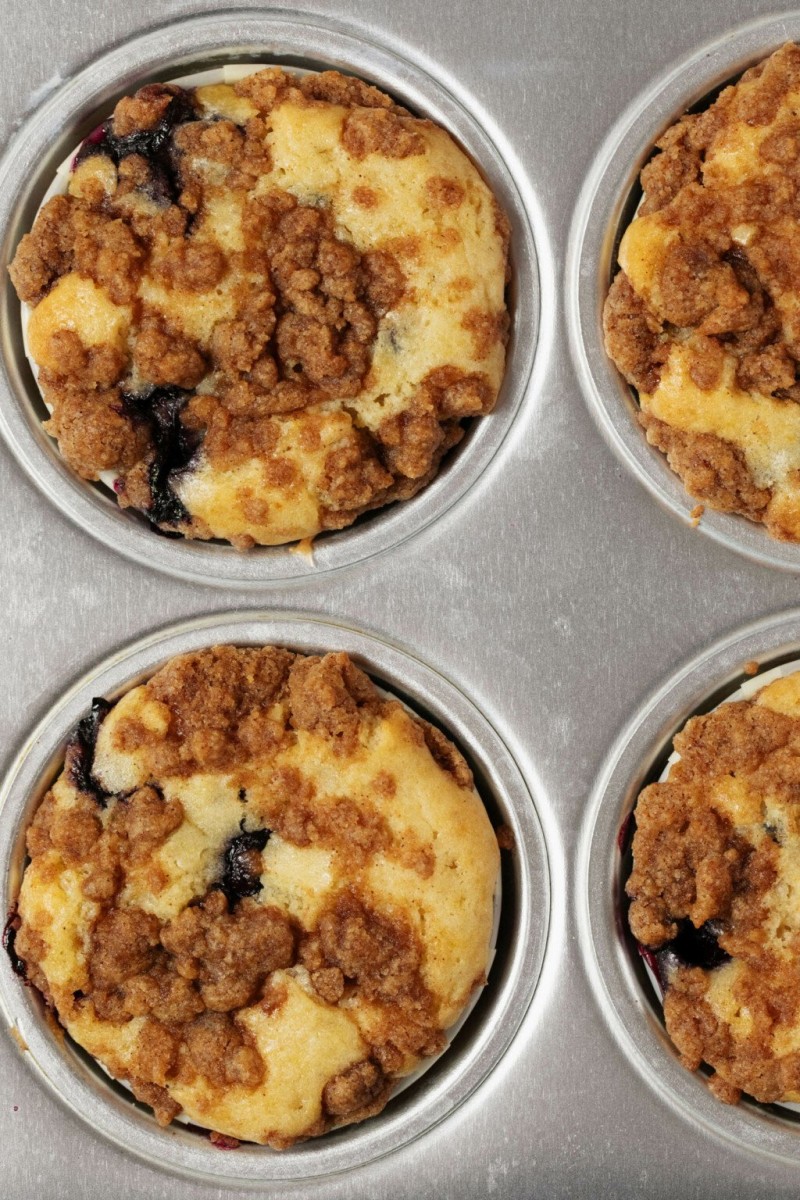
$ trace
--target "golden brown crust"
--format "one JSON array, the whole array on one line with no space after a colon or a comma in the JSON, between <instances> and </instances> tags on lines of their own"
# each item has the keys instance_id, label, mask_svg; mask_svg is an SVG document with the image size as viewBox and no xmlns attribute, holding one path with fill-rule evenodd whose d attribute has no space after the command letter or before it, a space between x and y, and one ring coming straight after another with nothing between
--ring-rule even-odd
<instances>
[{"instance_id":1,"label":"golden brown crust","mask_svg":"<svg viewBox=\"0 0 800 1200\"><path fill-rule=\"evenodd\" d=\"M45 797L27 831L30 864L24 877L15 950L69 1031L167 1123L185 1106L196 1120L206 1110L221 1134L254 1138L278 1147L323 1132L334 1123L364 1119L384 1107L398 1075L444 1047L444 1029L483 975L484 933L478 933L477 974L466 982L448 985L447 970L461 972L464 950L449 951L433 932L438 916L420 922L416 906L432 878L462 865L439 861L452 835L474 820L472 777L463 757L441 732L382 695L343 652L309 658L276 648L218 646L173 659L70 743L63 773ZM331 1064L302 1099L307 1119L275 1109L258 1118L271 1086L294 1090L305 1044L296 1046L297 1064L285 1063L291 1039L319 1038ZM454 813L431 837L431 808L442 788ZM399 800L404 793L424 806L420 827ZM266 1040L259 1032L262 1021L289 1022ZM253 1110L242 1125L241 1103L251 1095ZM56 927L50 915L52 902L64 911ZM485 890L477 860L467 868ZM296 1028L298 1003L312 1006ZM309 891L289 893L299 875ZM454 960L437 983L440 960ZM489 842L493 839L481 809L480 823Z\"/></svg>"},{"instance_id":2,"label":"golden brown crust","mask_svg":"<svg viewBox=\"0 0 800 1200\"><path fill-rule=\"evenodd\" d=\"M653 391L659 380L659 368L664 356L660 350L659 325L648 312L644 302L635 292L624 273L620 271L615 277L604 306L603 323L606 349L623 375L637 390L645 392Z\"/></svg>"},{"instance_id":3,"label":"golden brown crust","mask_svg":"<svg viewBox=\"0 0 800 1200\"><path fill-rule=\"evenodd\" d=\"M29 342L52 419L48 426L68 464L87 480L112 472L120 505L142 509L154 523L187 536L228 538L238 546L279 542L349 525L362 513L411 496L433 478L443 455L461 437L460 421L490 411L496 399L507 328L504 305L479 305L460 315L463 296L496 294L490 276L506 269L507 231L495 202L464 157L428 122L417 120L373 87L331 71L299 78L270 67L235 84L184 91L175 85L151 84L119 102L110 121L79 151L67 194L49 199L18 248L9 272L20 299L33 307ZM452 283L453 323L462 325L474 342L426 371L405 315L385 326L389 313L433 301L421 270L426 245L390 232L350 234L347 210L350 202L374 211L382 229L393 191L355 183L351 198L341 182L330 192L288 186L273 161L274 115L285 107L301 125L330 112L343 151L352 164L419 160L419 183L411 176L397 194L421 216L430 213L445 256L463 241L456 222L461 209L476 209L478 259L485 249L492 261L484 281L474 251L465 251L470 272ZM375 373L375 357L388 343L394 356L409 351L415 376L410 393L391 358ZM460 177L439 173L427 162L432 148ZM493 228L485 220L483 207L492 204ZM309 170L319 166L309 141ZM396 329L413 340L400 347ZM193 492L190 477L198 471L202 478Z\"/></svg>"},{"instance_id":4,"label":"golden brown crust","mask_svg":"<svg viewBox=\"0 0 800 1200\"><path fill-rule=\"evenodd\" d=\"M800 1006L800 982L797 969L798 946L786 898L792 895L795 850L799 828L795 810L800 788L800 709L770 699L769 687L754 700L727 703L705 716L691 719L673 743L680 757L671 764L668 778L643 790L635 809L634 865L625 889L631 899L628 923L638 941L659 955L667 1029L689 1070L706 1063L714 1069L713 1090L720 1099L735 1104L742 1091L764 1102L793 1099L800 1089L800 1055L796 1043Z\"/></svg>"},{"instance_id":5,"label":"golden brown crust","mask_svg":"<svg viewBox=\"0 0 800 1200\"><path fill-rule=\"evenodd\" d=\"M739 513L754 520L762 519L771 499L771 490L756 486L740 448L711 434L690 434L676 429L641 411L638 419L646 432L647 440L665 454L671 467L681 478L690 495L706 502L720 511Z\"/></svg>"}]
</instances>

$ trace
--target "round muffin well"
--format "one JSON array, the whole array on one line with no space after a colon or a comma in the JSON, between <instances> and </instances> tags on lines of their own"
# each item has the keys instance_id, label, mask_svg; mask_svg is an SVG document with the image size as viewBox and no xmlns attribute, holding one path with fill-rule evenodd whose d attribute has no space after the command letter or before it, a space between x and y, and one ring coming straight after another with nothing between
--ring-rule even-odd
<instances>
[{"instance_id":1,"label":"round muffin well","mask_svg":"<svg viewBox=\"0 0 800 1200\"><path fill-rule=\"evenodd\" d=\"M800 47L790 43L745 73L737 83L722 90L706 108L684 115L657 140L655 154L641 171L642 200L619 245L619 266L603 310L607 353L638 394L639 420L650 443L662 451L690 494L709 507L762 523L775 539L800 542L800 401L796 224L798 139L796 99L800 85Z\"/></svg>"},{"instance_id":2,"label":"round muffin well","mask_svg":"<svg viewBox=\"0 0 800 1200\"><path fill-rule=\"evenodd\" d=\"M14 952L72 1037L167 1122L178 1114L223 1136L282 1147L381 1111L397 1081L446 1045L445 1033L486 978L498 867L498 844L464 759L442 733L381 693L344 653L309 658L272 647L248 649L221 646L176 658L110 707L99 703L70 740L63 770L38 810L28 834L29 856L13 924Z\"/></svg>"},{"instance_id":3,"label":"round muffin well","mask_svg":"<svg viewBox=\"0 0 800 1200\"><path fill-rule=\"evenodd\" d=\"M703 1064L711 1068L710 1088L723 1102L736 1103L744 1093L763 1103L800 1102L800 965L796 908L798 828L795 811L800 755L800 672L789 666L764 679L745 684L736 695L707 714L692 718L674 740L675 750L660 780L641 791L634 813L633 867L627 882L630 927L662 996L665 1025L685 1067L694 1071Z\"/></svg>"}]
</instances>

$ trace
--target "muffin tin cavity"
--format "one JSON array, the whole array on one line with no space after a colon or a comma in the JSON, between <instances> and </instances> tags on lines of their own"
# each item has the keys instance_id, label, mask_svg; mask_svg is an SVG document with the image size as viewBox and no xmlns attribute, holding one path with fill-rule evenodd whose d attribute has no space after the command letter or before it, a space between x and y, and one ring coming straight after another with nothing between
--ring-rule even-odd
<instances>
[{"instance_id":1,"label":"muffin tin cavity","mask_svg":"<svg viewBox=\"0 0 800 1200\"><path fill-rule=\"evenodd\" d=\"M724 953L717 944L713 922L697 930L685 921L674 940L655 954L638 946L628 927L625 885L631 870L632 813L642 788L663 778L670 761L673 738L691 716L708 713L730 698L747 698L776 675L796 669L800 653L800 610L764 619L726 638L684 666L645 703L620 736L601 771L590 799L581 835L576 882L576 899L582 948L595 997L625 1057L669 1106L710 1132L754 1151L761 1151L795 1163L800 1161L800 1119L790 1106L759 1104L745 1097L735 1107L724 1104L711 1093L702 1069L693 1076L682 1066L663 1025L658 980L672 958L708 967L723 961Z\"/></svg>"},{"instance_id":2,"label":"muffin tin cavity","mask_svg":"<svg viewBox=\"0 0 800 1200\"><path fill-rule=\"evenodd\" d=\"M141 640L90 671L65 694L31 735L6 778L0 815L0 853L5 911L12 913L25 863L25 831L40 800L59 771L69 742L68 770L91 772L92 738L101 710L89 711L94 696L112 701L146 679L173 656L213 645L281 645L308 655L343 649L379 685L418 714L443 729L466 754L493 827L505 827L503 841L514 848L502 852L501 902L495 954L488 981L442 1056L416 1073L377 1117L279 1153L246 1143L224 1156L203 1131L185 1125L159 1129L149 1109L135 1103L129 1091L109 1078L72 1040L55 1036L38 992L20 983L11 952L0 957L0 1002L17 1044L25 1046L25 1057L44 1082L94 1129L150 1162L196 1178L217 1178L255 1186L267 1179L284 1180L314 1177L359 1166L407 1143L440 1121L475 1089L504 1054L527 1009L537 985L548 933L549 885L545 846L533 803L510 752L470 699L437 672L388 644L359 632L307 618L246 614L200 618ZM231 881L237 864L231 861Z\"/></svg>"},{"instance_id":3,"label":"muffin tin cavity","mask_svg":"<svg viewBox=\"0 0 800 1200\"><path fill-rule=\"evenodd\" d=\"M636 99L612 129L588 173L572 222L567 267L567 316L572 355L588 405L603 434L626 466L662 504L688 524L699 525L700 531L751 559L785 570L800 571L800 546L771 538L763 528L744 517L702 508L686 491L661 452L649 445L637 420L638 398L606 354L602 325L603 305L616 272L619 244L641 201L640 171L652 156L655 142L684 112L706 110L725 85L735 82L746 69L764 59L786 42L800 40L800 18L759 19L697 50Z\"/></svg>"},{"instance_id":4,"label":"muffin tin cavity","mask_svg":"<svg viewBox=\"0 0 800 1200\"><path fill-rule=\"evenodd\" d=\"M70 472L41 426L47 414L26 355L18 303L9 284L0 295L5 398L0 411L0 426L15 456L44 493L85 531L134 560L175 575L217 585L246 587L297 581L357 563L406 540L446 512L479 478L507 436L531 375L539 322L539 289L536 247L525 183L480 123L455 94L421 67L356 36L345 27L321 18L294 19L279 12L248 12L235 17L224 13L197 17L146 34L106 54L67 83L30 118L0 164L0 221L6 231L2 249L3 263L9 263L62 165L83 141L82 164L102 145L114 155L118 149L103 127L117 100L145 83L206 77L233 63L251 71L271 64L302 72L335 69L373 83L417 116L427 117L447 130L477 165L511 224L511 279L507 293L511 322L504 381L491 419L471 419L461 444L448 453L436 478L413 498L359 517L354 525L318 535L309 553L290 546L259 546L243 554L224 542L192 542L174 536L158 537L135 509L119 510L107 483L89 484ZM164 388L163 421L157 425L169 469L179 468L195 448L175 444L172 416L176 403L175 388ZM175 523L183 517L167 489L154 488L158 520ZM143 148L157 166L161 151L158 127ZM164 188L169 189L169 172L164 172Z\"/></svg>"}]
</instances>

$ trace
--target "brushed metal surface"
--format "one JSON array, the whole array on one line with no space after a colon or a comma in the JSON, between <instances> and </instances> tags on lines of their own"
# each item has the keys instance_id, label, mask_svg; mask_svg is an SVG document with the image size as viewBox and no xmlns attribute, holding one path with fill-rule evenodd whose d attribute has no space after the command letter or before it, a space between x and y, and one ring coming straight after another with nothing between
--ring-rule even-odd
<instances>
[{"instance_id":1,"label":"brushed metal surface","mask_svg":"<svg viewBox=\"0 0 800 1200\"><path fill-rule=\"evenodd\" d=\"M468 693L510 746L538 802L552 873L551 943L536 996L507 1055L469 1099L430 1133L368 1167L315 1183L263 1185L264 1196L421 1200L445 1197L788 1197L797 1194L798 1168L720 1138L664 1101L634 1068L606 1022L580 951L575 905L579 836L590 792L618 732L677 667L738 625L797 604L797 578L744 559L663 511L609 451L584 403L569 354L560 301L571 217L586 176L611 125L649 82L711 38L774 8L774 0L720 0L704 7L685 0L537 3L441 0L305 0L313 12L344 19L421 64L473 109L505 153L521 163L537 210L542 319L535 371L513 428L480 481L447 514L407 544L342 573L271 590L258 603L358 624L420 656ZM5 767L47 708L87 669L136 637L189 615L253 607L254 594L177 582L129 562L78 530L41 496L0 445L0 553L5 593L0 720ZM1 1195L20 1200L99 1200L108 1196L160 1200L224 1200L236 1192L222 1185L193 1183L127 1157L68 1113L25 1068L17 1045L0 1036ZM122 39L172 17L215 8L211 0L81 0L3 0L0 132L5 137L56 85Z\"/></svg>"}]
</instances>

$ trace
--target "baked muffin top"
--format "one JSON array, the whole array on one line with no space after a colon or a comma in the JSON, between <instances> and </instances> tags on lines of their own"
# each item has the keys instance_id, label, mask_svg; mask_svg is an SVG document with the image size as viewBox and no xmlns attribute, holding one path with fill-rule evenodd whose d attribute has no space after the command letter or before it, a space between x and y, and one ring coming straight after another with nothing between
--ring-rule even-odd
<instances>
[{"instance_id":1,"label":"baked muffin top","mask_svg":"<svg viewBox=\"0 0 800 1200\"><path fill-rule=\"evenodd\" d=\"M49 198L19 246L9 272L20 298L30 309L26 340L52 417L47 426L69 465L85 479L111 478L121 505L137 508L159 527L189 537L226 539L239 548L292 541L346 526L367 510L410 497L433 478L443 455L463 434L462 420L491 411L503 376L508 225L478 170L441 127L413 117L372 86L332 71L298 77L270 67L237 81L190 88L154 83L119 101L110 120L85 141L74 161L66 192Z\"/></svg>"},{"instance_id":2,"label":"baked muffin top","mask_svg":"<svg viewBox=\"0 0 800 1200\"><path fill-rule=\"evenodd\" d=\"M644 789L635 807L634 866L627 884L630 928L658 973L664 993L665 1024L685 1066L695 1071L703 1062L714 1070L709 1085L722 1100L735 1104L743 1091L761 1102L800 1101L800 812L800 672L767 683L752 699L726 703L711 713L691 719L673 742L678 756L665 779Z\"/></svg>"},{"instance_id":3,"label":"baked muffin top","mask_svg":"<svg viewBox=\"0 0 800 1200\"><path fill-rule=\"evenodd\" d=\"M800 240L797 233L800 214L800 47L790 43L746 73L702 112L687 114L666 131L641 175L642 203L620 242L618 272L605 305L604 324L608 353L639 395L640 419L649 441L663 451L691 494L718 510L741 514L764 525L776 539L800 541Z\"/></svg>"},{"instance_id":4,"label":"baked muffin top","mask_svg":"<svg viewBox=\"0 0 800 1200\"><path fill-rule=\"evenodd\" d=\"M179 1114L221 1135L282 1147L381 1111L396 1081L446 1045L445 1033L486 978L498 868L497 841L464 758L442 733L383 695L344 653L309 658L272 647L249 649L222 646L172 659L145 684L128 692L112 706L98 700L69 742L63 770L38 809L27 835L29 856L11 932L20 970L40 990L68 1033L167 1124Z\"/></svg>"}]
</instances>

